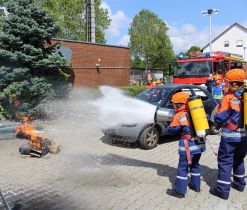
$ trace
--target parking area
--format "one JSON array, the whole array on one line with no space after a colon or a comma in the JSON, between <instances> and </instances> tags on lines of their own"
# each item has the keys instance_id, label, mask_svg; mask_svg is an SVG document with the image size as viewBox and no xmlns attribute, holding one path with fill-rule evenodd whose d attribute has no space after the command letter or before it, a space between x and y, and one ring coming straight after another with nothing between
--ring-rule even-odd
<instances>
[{"instance_id":1,"label":"parking area","mask_svg":"<svg viewBox=\"0 0 247 210\"><path fill-rule=\"evenodd\" d=\"M52 138L57 139L61 142L62 148L61 152L57 154L49 154L41 158L31 158L28 156L23 156L18 153L18 148L27 140L14 139L0 140L0 183L1 189L11 207L18 203L22 205L22 209L100 209L104 210L111 209L142 209L214 209L247 209L246 191L240 193L232 189L229 201L221 200L212 196L208 192L210 187L215 184L217 173L217 166L216 157L213 153L212 148L217 151L220 136L207 136L211 144L207 143L207 150L201 158L202 172L201 178L202 182L201 192L199 194L189 190L185 199L179 199L171 197L166 194L166 190L172 186L176 173L176 168L178 161L178 156L177 152L178 146L175 138L164 138L157 148L150 150L142 150L133 145L113 145L107 144L108 140L103 138L100 129L96 128L92 123L81 122L80 127L78 123L68 122L61 122L54 122L44 123ZM1 209L4 209L1 203Z\"/></svg>"}]
</instances>

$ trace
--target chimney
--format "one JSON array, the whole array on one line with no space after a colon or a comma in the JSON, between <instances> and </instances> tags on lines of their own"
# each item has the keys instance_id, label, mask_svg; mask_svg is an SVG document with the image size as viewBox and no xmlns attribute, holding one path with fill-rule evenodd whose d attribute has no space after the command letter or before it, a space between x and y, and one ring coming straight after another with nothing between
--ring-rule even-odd
<instances>
[{"instance_id":1,"label":"chimney","mask_svg":"<svg viewBox=\"0 0 247 210\"><path fill-rule=\"evenodd\" d=\"M86 0L86 22L87 38L87 42L90 42L95 43L95 1L93 0Z\"/></svg>"}]
</instances>

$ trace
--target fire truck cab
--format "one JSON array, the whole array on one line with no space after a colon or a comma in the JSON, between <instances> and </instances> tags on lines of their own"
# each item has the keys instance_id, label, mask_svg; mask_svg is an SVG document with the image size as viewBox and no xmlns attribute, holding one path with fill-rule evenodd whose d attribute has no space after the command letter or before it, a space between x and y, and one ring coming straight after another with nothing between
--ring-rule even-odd
<instances>
[{"instance_id":1,"label":"fire truck cab","mask_svg":"<svg viewBox=\"0 0 247 210\"><path fill-rule=\"evenodd\" d=\"M173 83L176 84L198 84L196 85L204 84L208 78L210 73L214 75L219 74L224 81L224 76L227 71L231 69L238 68L246 70L246 64L243 59L240 55L230 53L217 51L217 52L208 53L198 52L192 52L189 57L179 57L173 70Z\"/></svg>"}]
</instances>

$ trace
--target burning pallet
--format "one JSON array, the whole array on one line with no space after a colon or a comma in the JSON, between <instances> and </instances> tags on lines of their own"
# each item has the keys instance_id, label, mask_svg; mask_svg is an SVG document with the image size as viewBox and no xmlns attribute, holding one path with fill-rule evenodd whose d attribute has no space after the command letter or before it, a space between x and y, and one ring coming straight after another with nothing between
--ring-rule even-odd
<instances>
[{"instance_id":1,"label":"burning pallet","mask_svg":"<svg viewBox=\"0 0 247 210\"><path fill-rule=\"evenodd\" d=\"M29 142L30 143L22 145L19 149L19 153L29 155L35 157L41 157L47 154L48 154L48 152L52 153L56 153L60 151L60 144L56 141L49 139L48 138L44 136L44 134L36 130L35 126L34 125L30 123L29 119L26 117L24 117L22 122L21 125L17 126L16 129L16 137L21 138L29 140Z\"/></svg>"}]
</instances>

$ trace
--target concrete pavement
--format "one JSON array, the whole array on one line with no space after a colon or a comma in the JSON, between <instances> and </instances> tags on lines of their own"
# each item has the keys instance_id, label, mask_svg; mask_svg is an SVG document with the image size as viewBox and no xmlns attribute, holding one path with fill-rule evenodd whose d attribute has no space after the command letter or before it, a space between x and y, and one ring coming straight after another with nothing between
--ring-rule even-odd
<instances>
[{"instance_id":1,"label":"concrete pavement","mask_svg":"<svg viewBox=\"0 0 247 210\"><path fill-rule=\"evenodd\" d=\"M232 188L229 200L222 200L209 194L209 189L215 184L217 177L217 162L209 144L207 144L207 151L203 154L200 162L202 166L202 181L201 192L197 193L188 189L187 196L183 199L179 199L169 196L165 193L167 189L172 187L176 174L176 169L178 161L178 143L175 138L164 138L157 148L148 151L139 149L134 145L126 145L118 144L112 145L104 143L101 140L108 142L104 137L102 140L102 134L99 129L90 123L83 123L79 125L72 122L63 123L59 122L49 122L44 124L51 138L57 139L61 142L62 148L61 152L57 154L49 154L39 159L20 155L18 151L19 146L26 142L26 140L12 139L0 141L0 188L12 207L19 202L22 206L22 209L71 209L102 210L145 210L162 209L192 210L196 209L205 210L211 209L230 210L243 210L247 209L247 191L240 193ZM219 140L219 136L208 136L214 150L217 151ZM0 203L0 209L4 209L2 203Z\"/></svg>"}]
</instances>

